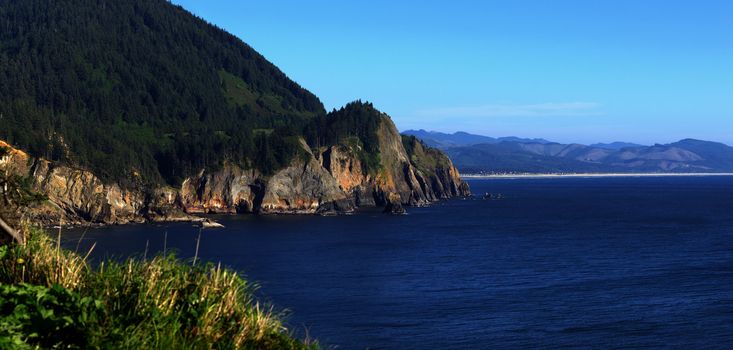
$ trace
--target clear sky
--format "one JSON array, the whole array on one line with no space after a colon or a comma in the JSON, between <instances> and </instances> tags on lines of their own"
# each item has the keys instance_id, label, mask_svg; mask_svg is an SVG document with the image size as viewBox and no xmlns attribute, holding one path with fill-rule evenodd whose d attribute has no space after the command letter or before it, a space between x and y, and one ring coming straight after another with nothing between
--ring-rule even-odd
<instances>
[{"instance_id":1,"label":"clear sky","mask_svg":"<svg viewBox=\"0 0 733 350\"><path fill-rule=\"evenodd\" d=\"M356 99L368 100L392 116L400 130L418 128L448 132L463 131L493 136L541 137L561 142L630 141L644 143L665 143L688 137L720 141L733 145L733 1L725 0L458 0L426 1L372 0L368 1L286 0L174 0L186 9L243 39L301 85L318 95L329 110Z\"/></svg>"}]
</instances>

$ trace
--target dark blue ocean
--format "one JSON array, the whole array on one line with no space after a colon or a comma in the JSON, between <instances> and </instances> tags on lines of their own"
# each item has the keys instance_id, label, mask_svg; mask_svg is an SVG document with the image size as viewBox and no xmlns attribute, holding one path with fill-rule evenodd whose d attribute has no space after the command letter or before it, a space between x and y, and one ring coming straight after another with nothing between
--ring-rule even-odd
<instances>
[{"instance_id":1,"label":"dark blue ocean","mask_svg":"<svg viewBox=\"0 0 733 350\"><path fill-rule=\"evenodd\" d=\"M409 208L409 216L388 216L372 209L346 216L242 216L218 217L227 229L203 231L199 256L233 267L261 285L259 292L264 300L288 311L287 323L294 331L340 349L518 349L627 348L728 349L733 348L733 177L661 177L653 178L583 178L470 180L472 192L502 194L500 200L460 199L441 202L426 208ZM161 251L167 231L167 247L177 249L184 258L193 256L198 229L188 224L118 226L87 231L81 249L97 241L95 256L141 254L148 243L150 252ZM65 232L66 246L75 248L79 230Z\"/></svg>"}]
</instances>

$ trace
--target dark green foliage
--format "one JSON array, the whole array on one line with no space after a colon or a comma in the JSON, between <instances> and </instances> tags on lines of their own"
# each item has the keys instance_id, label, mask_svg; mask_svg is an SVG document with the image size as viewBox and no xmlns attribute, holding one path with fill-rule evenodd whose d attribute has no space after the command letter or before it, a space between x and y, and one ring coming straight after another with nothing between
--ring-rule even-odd
<instances>
[{"instance_id":1,"label":"dark green foliage","mask_svg":"<svg viewBox=\"0 0 733 350\"><path fill-rule=\"evenodd\" d=\"M365 171L373 173L380 168L378 130L384 115L374 108L373 104L359 100L350 103L338 110L334 110L326 116L321 116L313 119L310 124L306 126L305 131L306 138L311 146L317 148L322 146L335 145L356 146Z\"/></svg>"},{"instance_id":2,"label":"dark green foliage","mask_svg":"<svg viewBox=\"0 0 733 350\"><path fill-rule=\"evenodd\" d=\"M101 301L88 297L82 297L76 293L57 285L51 287L23 284L17 285L0 285L0 349L14 349L31 348L30 343L44 348L54 348L81 349L88 348L99 336L95 331L99 329L98 323L104 314L104 307Z\"/></svg>"},{"instance_id":3,"label":"dark green foliage","mask_svg":"<svg viewBox=\"0 0 733 350\"><path fill-rule=\"evenodd\" d=\"M29 207L46 200L47 196L40 194L33 190L33 179L29 177L22 177L15 175L6 175L0 171L0 220L12 228L18 227L22 220L24 214ZM9 232L6 230L0 230L0 245L6 242L11 238L22 241L22 236L16 231L11 229ZM6 150L0 149L0 158Z\"/></svg>"},{"instance_id":4,"label":"dark green foliage","mask_svg":"<svg viewBox=\"0 0 733 350\"><path fill-rule=\"evenodd\" d=\"M401 135L403 145L410 160L411 164L424 173L427 174L435 175L436 171L449 169L452 165L449 158L439 150L428 146L421 140L414 136L408 135Z\"/></svg>"},{"instance_id":5,"label":"dark green foliage","mask_svg":"<svg viewBox=\"0 0 733 350\"><path fill-rule=\"evenodd\" d=\"M209 263L196 265L176 259L173 255L157 256L149 260L129 259L123 262L111 260L101 261L96 268L89 266L84 258L74 252L59 248L58 241L52 241L46 234L35 229L29 229L27 244L0 246L0 349L34 349L38 348L97 349L317 349L318 345L298 340L288 333L278 316L254 298L254 288L236 272Z\"/></svg>"},{"instance_id":6,"label":"dark green foliage","mask_svg":"<svg viewBox=\"0 0 733 350\"><path fill-rule=\"evenodd\" d=\"M124 185L167 184L174 185L203 169L214 169L227 162L271 174L298 157L308 157L297 140L302 136L314 147L338 144L351 146L358 154L366 171L375 172L380 168L378 132L382 114L370 104L357 101L327 115L316 97L296 84L242 41L164 0L75 0L69 1L26 0L0 2L0 82L0 138L36 156L89 169L106 181L115 181Z\"/></svg>"},{"instance_id":7,"label":"dark green foliage","mask_svg":"<svg viewBox=\"0 0 733 350\"><path fill-rule=\"evenodd\" d=\"M415 153L415 149L418 143L424 147L428 147L423 141L414 136L402 134L401 136L403 145L408 155L411 155Z\"/></svg>"},{"instance_id":8,"label":"dark green foliage","mask_svg":"<svg viewBox=\"0 0 733 350\"><path fill-rule=\"evenodd\" d=\"M0 205L11 207L24 207L46 200L48 197L33 190L33 178L29 177L22 177L15 175L8 175L0 174Z\"/></svg>"},{"instance_id":9,"label":"dark green foliage","mask_svg":"<svg viewBox=\"0 0 733 350\"><path fill-rule=\"evenodd\" d=\"M133 173L139 173L145 183L174 182L203 168L216 167L227 161L272 172L299 152L290 139L292 133L276 131L283 127L300 129L314 116L326 114L316 97L289 79L276 67L240 40L164 0L65 0L0 1L0 138L37 156L88 168L105 179L130 183L141 181ZM258 152L269 147L278 151L263 157ZM276 129L263 138L255 129Z\"/></svg>"}]
</instances>

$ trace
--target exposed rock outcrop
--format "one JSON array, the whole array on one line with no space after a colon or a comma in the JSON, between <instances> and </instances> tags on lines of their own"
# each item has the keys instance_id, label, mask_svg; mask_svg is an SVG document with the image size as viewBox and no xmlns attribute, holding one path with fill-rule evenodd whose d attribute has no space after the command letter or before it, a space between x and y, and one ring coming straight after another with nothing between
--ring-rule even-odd
<instances>
[{"instance_id":1,"label":"exposed rock outcrop","mask_svg":"<svg viewBox=\"0 0 733 350\"><path fill-rule=\"evenodd\" d=\"M188 213L196 214L203 213L222 214L245 213L253 212L262 197L262 190L264 186L260 181L261 175L253 170L243 170L235 165L226 164L221 170L213 172L201 171L197 176L189 178L184 181L178 194L177 203Z\"/></svg>"},{"instance_id":2,"label":"exposed rock outcrop","mask_svg":"<svg viewBox=\"0 0 733 350\"><path fill-rule=\"evenodd\" d=\"M267 181L264 195L259 208L260 213L284 213L307 214L328 211L350 211L354 209L354 205L351 199L339 186L337 180L314 159L310 158L307 162L299 159L290 166L280 171Z\"/></svg>"},{"instance_id":3,"label":"exposed rock outcrop","mask_svg":"<svg viewBox=\"0 0 733 350\"><path fill-rule=\"evenodd\" d=\"M301 142L305 156L294 159L290 165L269 176L231 164L226 164L216 171L202 171L195 176L185 179L180 188L164 187L151 189L140 186L134 189L124 188L116 184L106 184L89 171L54 164L42 159L36 159L0 141L0 147L6 149L0 161L0 171L32 177L38 191L47 195L50 201L34 209L34 215L46 224L77 224L85 222L108 224L121 224L146 221L182 221L201 220L192 215L213 213L222 214L249 213L276 214L319 214L349 212L360 206L384 206L389 213L404 213L404 205L421 206L440 199L470 195L469 190L448 158L438 150L426 148L414 138L403 139L390 119L383 114L378 130L380 169L376 172L366 171L357 155L358 150L342 145L334 145L311 150L305 142Z\"/></svg>"},{"instance_id":4,"label":"exposed rock outcrop","mask_svg":"<svg viewBox=\"0 0 733 350\"><path fill-rule=\"evenodd\" d=\"M34 207L31 212L35 219L46 225L70 225L86 223L115 224L125 224L135 222L142 222L148 219L157 219L146 215L149 202L144 190L134 190L122 189L118 184L105 184L96 176L90 172L65 166L59 166L42 159L36 159L21 151L12 148L7 143L0 141L0 148L8 149L4 156L0 157L0 170L7 173L32 178L37 191L46 195L49 200ZM157 220L172 221L176 219L189 221L197 218L184 214L181 210L171 209L168 215Z\"/></svg>"}]
</instances>

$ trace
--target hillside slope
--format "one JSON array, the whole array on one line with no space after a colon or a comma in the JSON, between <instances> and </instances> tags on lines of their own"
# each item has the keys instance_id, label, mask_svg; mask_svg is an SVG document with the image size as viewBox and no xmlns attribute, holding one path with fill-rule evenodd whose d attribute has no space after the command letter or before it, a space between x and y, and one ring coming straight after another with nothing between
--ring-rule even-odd
<instances>
[{"instance_id":1,"label":"hillside slope","mask_svg":"<svg viewBox=\"0 0 733 350\"><path fill-rule=\"evenodd\" d=\"M291 136L313 116L326 113L318 98L301 87L241 40L163 0L131 0L109 1L83 0L58 1L46 0L0 1L0 16L3 26L0 36L0 119L0 138L38 157L88 169L104 179L127 183L178 183L203 168L215 168L228 161L269 173L288 164L298 151L297 142ZM273 157L259 157L263 150L272 150Z\"/></svg>"},{"instance_id":2,"label":"hillside slope","mask_svg":"<svg viewBox=\"0 0 733 350\"><path fill-rule=\"evenodd\" d=\"M241 40L164 0L71 1L27 0L0 2L0 18L6 30L0 31L0 141L0 170L31 177L37 189L50 198L50 203L36 210L36 215L46 221L121 223L148 220L192 220L195 213L316 213L349 211L360 205L381 205L401 212L401 205L422 205L438 199L469 193L449 160L439 151L421 152L419 166L414 164L390 118L361 100L327 114L318 98L297 84Z\"/></svg>"},{"instance_id":3,"label":"hillside slope","mask_svg":"<svg viewBox=\"0 0 733 350\"><path fill-rule=\"evenodd\" d=\"M543 139L530 139L515 137L513 136L496 138L462 132L456 132L452 134L445 133L420 129L421 130L407 130L401 133L405 135L414 136L420 139L426 144L433 147L441 148L467 146L486 143L493 144L504 142L539 143L549 143L551 142Z\"/></svg>"}]
</instances>

